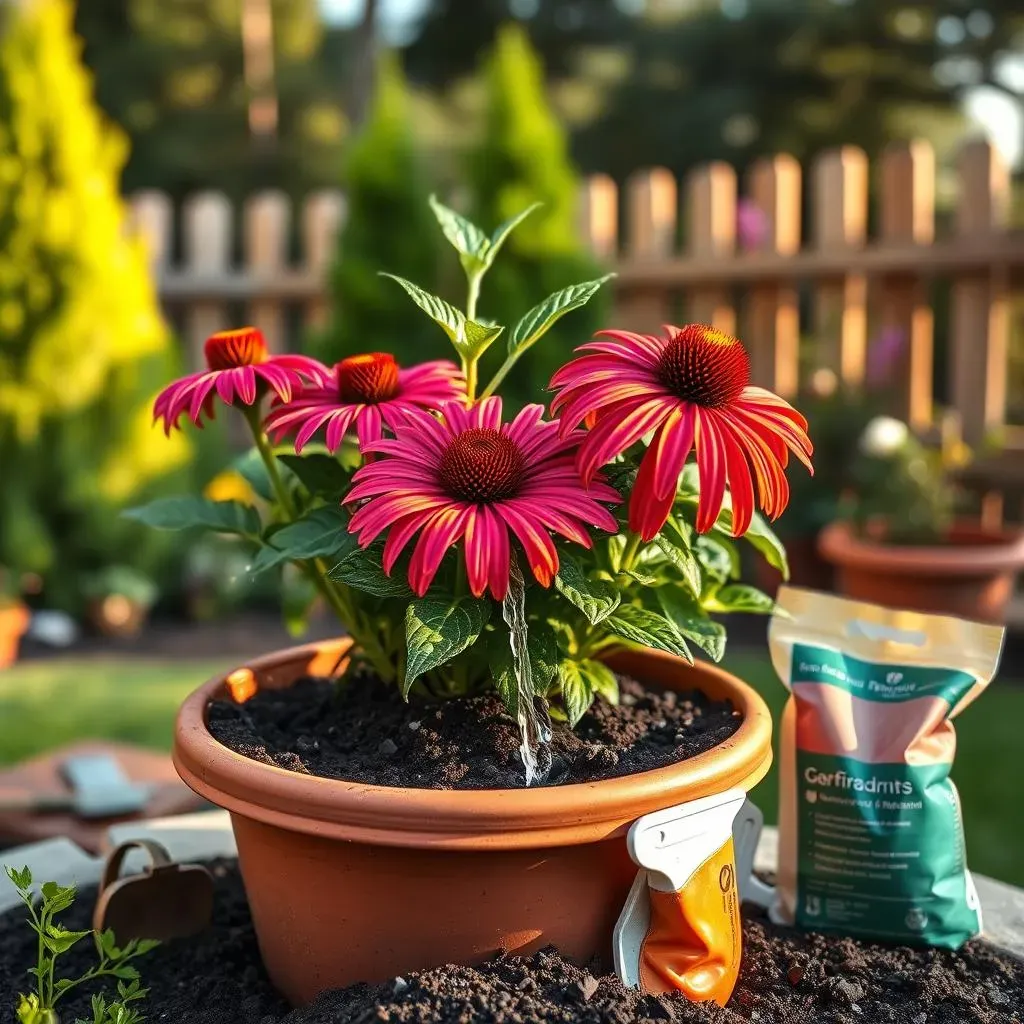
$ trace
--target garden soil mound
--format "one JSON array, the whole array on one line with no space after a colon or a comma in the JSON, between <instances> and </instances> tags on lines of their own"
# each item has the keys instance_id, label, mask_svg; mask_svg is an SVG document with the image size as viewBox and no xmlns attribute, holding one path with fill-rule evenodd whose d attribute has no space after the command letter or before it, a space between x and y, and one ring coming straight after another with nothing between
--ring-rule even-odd
<instances>
[{"instance_id":1,"label":"garden soil mound","mask_svg":"<svg viewBox=\"0 0 1024 1024\"><path fill-rule=\"evenodd\" d=\"M197 939L172 941L136 961L150 997L140 1008L148 1021L175 1024L463 1024L628 1024L647 1021L673 1021L679 1024L982 1024L1016 1024L1024 1020L1024 963L976 940L957 953L884 946L799 932L771 925L756 911L746 915L744 926L745 953L739 983L726 1009L689 1003L680 995L649 997L623 987L616 978L574 966L549 949L528 958L504 957L475 968L445 967L397 978L376 986L360 985L324 994L310 1007L291 1011L274 991L263 971L239 874L231 861L212 865L217 884L213 925ZM35 935L22 923L22 909L0 916L0 1019L11 1019L17 993L28 987L27 968L35 962ZM77 977L95 962L93 944L85 939L60 959L60 974ZM85 889L64 919L69 928L88 928L96 889ZM61 1004L62 1021L89 1018L87 991Z\"/></svg>"},{"instance_id":2,"label":"garden soil mound","mask_svg":"<svg viewBox=\"0 0 1024 1024\"><path fill-rule=\"evenodd\" d=\"M441 789L521 788L525 784L518 727L505 713L500 699L494 694L429 703L403 701L397 689L364 675L339 688L325 680L305 680L286 690L262 691L242 705L222 700L211 705L208 725L214 737L233 750L258 761L317 776L390 786ZM620 705L613 706L599 698L573 731L555 721L551 744L541 751L544 785L583 783L663 767L707 751L730 737L741 724L741 717L728 701L711 701L700 692L651 691L633 680L620 678Z\"/></svg>"}]
</instances>

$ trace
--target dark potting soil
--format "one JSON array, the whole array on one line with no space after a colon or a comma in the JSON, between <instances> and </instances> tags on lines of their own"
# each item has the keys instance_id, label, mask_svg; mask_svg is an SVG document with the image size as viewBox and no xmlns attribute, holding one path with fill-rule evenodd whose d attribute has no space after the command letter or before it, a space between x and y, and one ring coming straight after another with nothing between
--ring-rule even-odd
<instances>
[{"instance_id":1,"label":"dark potting soil","mask_svg":"<svg viewBox=\"0 0 1024 1024\"><path fill-rule=\"evenodd\" d=\"M404 701L395 687L364 675L339 688L331 681L306 679L285 690L259 692L242 705L226 700L211 704L208 725L213 736L234 751L267 764L324 777L391 786L442 789L521 788L525 783L518 726L505 712L500 699L494 694L429 703ZM544 785L590 782L666 766L706 751L732 736L742 719L728 701L712 701L698 691L682 693L649 689L632 679L620 678L620 704L613 706L599 698L573 730L555 721L551 745L541 750Z\"/></svg>"},{"instance_id":2,"label":"dark potting soil","mask_svg":"<svg viewBox=\"0 0 1024 1024\"><path fill-rule=\"evenodd\" d=\"M323 994L309 1007L291 1011L274 991L262 968L240 877L233 862L213 863L216 891L212 926L198 937L169 942L136 961L149 996L140 1007L147 1021L174 1024L507 1024L623 1024L648 1021L673 1021L679 1024L734 1024L757 1021L767 1024L1020 1024L1024 1019L1024 963L978 940L955 952L877 945L772 926L759 912L745 910L743 963L737 988L725 1009L689 1003L682 995L646 996L624 987L614 976L600 975L570 963L550 949L526 958L503 956L476 968L449 966L394 979L380 985L360 985ZM27 968L35 963L36 941L19 908L0 916L0 1020L9 1020L18 993L28 989ZM77 977L95 963L93 944L85 939L59 960L58 976ZM82 889L74 907L62 917L68 928L88 928L96 889ZM89 991L71 994L60 1006L63 1022L88 1017Z\"/></svg>"}]
</instances>

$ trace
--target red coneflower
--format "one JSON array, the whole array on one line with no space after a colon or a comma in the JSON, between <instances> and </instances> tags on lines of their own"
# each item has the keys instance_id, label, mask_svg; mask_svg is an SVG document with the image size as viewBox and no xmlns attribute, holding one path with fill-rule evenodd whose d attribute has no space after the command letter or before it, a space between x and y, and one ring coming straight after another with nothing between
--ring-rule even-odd
<instances>
[{"instance_id":1,"label":"red coneflower","mask_svg":"<svg viewBox=\"0 0 1024 1024\"><path fill-rule=\"evenodd\" d=\"M396 438L367 445L379 458L359 469L345 502L368 501L353 514L349 527L364 548L389 529L382 560L387 574L415 534L420 533L409 566L409 585L418 596L426 594L447 550L464 538L466 567L470 590L479 598L487 588L500 601L508 591L512 534L521 544L536 580L549 587L560 564L549 530L589 548L591 542L583 524L614 532L618 529L613 515L598 502L619 502L619 494L601 480L584 487L573 461L579 435L560 436L558 423L542 421L543 406L529 405L509 424L501 424L501 399L493 396L467 409L458 403L449 403L438 418L414 407L400 411L390 422Z\"/></svg>"},{"instance_id":2,"label":"red coneflower","mask_svg":"<svg viewBox=\"0 0 1024 1024\"><path fill-rule=\"evenodd\" d=\"M254 405L270 387L281 401L289 401L294 389L302 387L304 380L321 381L328 370L314 359L298 355L270 355L263 334L254 327L217 332L205 341L204 348L207 369L175 381L161 392L154 404L154 420L163 420L167 435L185 412L197 427L201 427L203 417L213 418L215 396L226 404Z\"/></svg>"},{"instance_id":3,"label":"red coneflower","mask_svg":"<svg viewBox=\"0 0 1024 1024\"><path fill-rule=\"evenodd\" d=\"M654 435L641 463L629 507L629 528L650 541L667 521L675 498L678 479L691 449L695 451L700 481L697 528L701 533L712 529L721 509L727 482L732 496L734 536L742 535L750 525L755 505L754 481L759 504L773 520L786 508L790 490L783 471L790 450L812 471L806 420L789 404L768 390L749 385L750 371L748 356L739 340L706 325L692 324L681 327L666 326L664 338L619 331L600 332L611 340L590 342L577 350L588 353L569 362L553 376L551 387L559 391L551 410L560 414L563 434L594 413L597 421L578 451L578 466L585 483L603 466L646 435Z\"/></svg>"},{"instance_id":4,"label":"red coneflower","mask_svg":"<svg viewBox=\"0 0 1024 1024\"><path fill-rule=\"evenodd\" d=\"M304 388L287 404L276 404L265 424L276 442L296 430L295 449L297 454L324 425L326 448L333 453L354 424L361 448L382 438L383 424L393 426L394 413L413 407L436 409L447 402L465 397L465 380L460 370L450 361L434 361L401 370L392 355L385 353L371 353L348 357L335 365L322 382Z\"/></svg>"}]
</instances>

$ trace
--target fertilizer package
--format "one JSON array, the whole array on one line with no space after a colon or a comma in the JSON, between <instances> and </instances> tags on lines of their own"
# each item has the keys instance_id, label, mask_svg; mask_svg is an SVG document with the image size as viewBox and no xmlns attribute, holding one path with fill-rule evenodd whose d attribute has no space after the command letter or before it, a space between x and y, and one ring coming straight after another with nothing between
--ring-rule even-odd
<instances>
[{"instance_id":1,"label":"fertilizer package","mask_svg":"<svg viewBox=\"0 0 1024 1024\"><path fill-rule=\"evenodd\" d=\"M959 796L949 776L957 746L953 719L981 694L996 672L1004 635L1002 627L947 617L895 610L798 588L782 587L768 634L774 668L790 693L780 727L779 871L771 915L775 921L814 930L954 949L981 931L981 909L967 865Z\"/></svg>"}]
</instances>

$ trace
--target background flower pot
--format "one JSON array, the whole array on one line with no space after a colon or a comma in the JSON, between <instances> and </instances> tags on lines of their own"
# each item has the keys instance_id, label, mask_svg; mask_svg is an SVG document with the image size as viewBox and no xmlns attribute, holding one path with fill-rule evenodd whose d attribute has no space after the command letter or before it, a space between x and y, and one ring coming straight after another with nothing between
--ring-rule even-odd
<instances>
[{"instance_id":1,"label":"background flower pot","mask_svg":"<svg viewBox=\"0 0 1024 1024\"><path fill-rule=\"evenodd\" d=\"M848 523L834 523L824 529L818 540L822 556L836 566L838 591L846 596L892 607L950 614L980 621L1003 623L1016 576L1024 566L1024 532L987 530L973 523L958 523L949 531L947 543L941 546L907 546L882 544L881 540L856 535Z\"/></svg>"},{"instance_id":2,"label":"background flower pot","mask_svg":"<svg viewBox=\"0 0 1024 1024\"><path fill-rule=\"evenodd\" d=\"M692 668L678 658L654 652L627 653L612 660L612 666L645 681L678 690L699 688L713 698L729 698L745 718L735 735L711 751L670 767L586 785L495 791L441 791L382 787L313 777L258 763L226 748L211 737L205 722L209 701L233 688L286 687L303 675L328 673L348 646L347 640L286 650L255 661L248 668L210 681L185 700L176 722L174 760L179 774L197 793L231 812L241 867L264 962L275 985L295 1004L307 1003L322 990L361 981L377 981L420 968L479 961L501 949L530 952L552 942L579 962L596 955L609 960L612 930L635 874L623 838L630 822L643 814L738 785L750 788L763 778L771 762L771 718L765 703L750 687L722 670L702 664Z\"/></svg>"},{"instance_id":3,"label":"background flower pot","mask_svg":"<svg viewBox=\"0 0 1024 1024\"><path fill-rule=\"evenodd\" d=\"M834 571L832 565L823 559L819 552L817 535L786 538L784 542L790 571L790 585L831 592L834 584ZM783 581L782 574L763 558L758 557L751 560L758 588L774 596Z\"/></svg>"},{"instance_id":4,"label":"background flower pot","mask_svg":"<svg viewBox=\"0 0 1024 1024\"><path fill-rule=\"evenodd\" d=\"M28 626L30 619L30 614L25 606L19 602L10 604L0 604L0 669L10 666L17 660L21 638Z\"/></svg>"}]
</instances>

